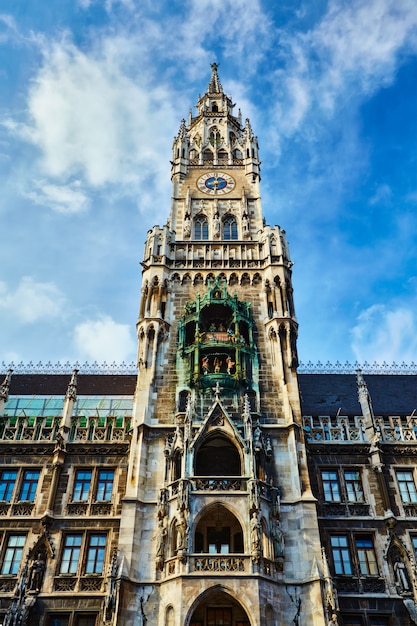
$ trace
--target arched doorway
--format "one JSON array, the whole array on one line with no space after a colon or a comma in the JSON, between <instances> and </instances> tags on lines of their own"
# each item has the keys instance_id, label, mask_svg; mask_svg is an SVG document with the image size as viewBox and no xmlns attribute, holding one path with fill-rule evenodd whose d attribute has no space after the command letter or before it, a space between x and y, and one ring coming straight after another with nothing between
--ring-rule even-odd
<instances>
[{"instance_id":1,"label":"arched doorway","mask_svg":"<svg viewBox=\"0 0 417 626\"><path fill-rule=\"evenodd\" d=\"M187 626L250 626L251 623L245 610L239 602L228 593L217 587L208 593L204 594L197 606L193 607L189 620L186 622Z\"/></svg>"}]
</instances>

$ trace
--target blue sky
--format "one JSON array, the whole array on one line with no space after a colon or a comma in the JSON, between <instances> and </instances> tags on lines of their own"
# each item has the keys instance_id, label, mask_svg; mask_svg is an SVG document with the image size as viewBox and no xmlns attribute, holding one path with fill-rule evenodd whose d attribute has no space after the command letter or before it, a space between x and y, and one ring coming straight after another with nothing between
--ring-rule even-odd
<instances>
[{"instance_id":1,"label":"blue sky","mask_svg":"<svg viewBox=\"0 0 417 626\"><path fill-rule=\"evenodd\" d=\"M416 0L166 0L3 0L0 9L0 362L132 362L136 355L135 325L140 293L140 264L147 228L166 222L170 206L170 165L172 138L210 79L210 63L217 60L224 90L233 97L259 138L262 163L263 208L267 223L278 224L286 230L294 266L295 306L300 327L299 352L301 362L417 362L417 9Z\"/></svg>"}]
</instances>

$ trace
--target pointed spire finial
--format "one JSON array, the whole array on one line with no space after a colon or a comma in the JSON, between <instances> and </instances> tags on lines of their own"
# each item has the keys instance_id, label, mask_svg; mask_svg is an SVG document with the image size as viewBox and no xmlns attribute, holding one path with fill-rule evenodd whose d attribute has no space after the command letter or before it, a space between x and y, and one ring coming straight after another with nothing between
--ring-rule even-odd
<instances>
[{"instance_id":1,"label":"pointed spire finial","mask_svg":"<svg viewBox=\"0 0 417 626\"><path fill-rule=\"evenodd\" d=\"M66 394L66 398L72 400L76 401L77 397L76 392L77 394L77 375L79 370L74 368L67 390Z\"/></svg>"},{"instance_id":2,"label":"pointed spire finial","mask_svg":"<svg viewBox=\"0 0 417 626\"><path fill-rule=\"evenodd\" d=\"M217 71L219 64L217 63L212 63L211 65L212 71L211 78L208 87L208 93L222 93L223 89L219 79Z\"/></svg>"},{"instance_id":3,"label":"pointed spire finial","mask_svg":"<svg viewBox=\"0 0 417 626\"><path fill-rule=\"evenodd\" d=\"M0 386L0 400L5 400L3 401L7 403L10 386L11 375L13 371L12 369L9 369L2 384Z\"/></svg>"}]
</instances>

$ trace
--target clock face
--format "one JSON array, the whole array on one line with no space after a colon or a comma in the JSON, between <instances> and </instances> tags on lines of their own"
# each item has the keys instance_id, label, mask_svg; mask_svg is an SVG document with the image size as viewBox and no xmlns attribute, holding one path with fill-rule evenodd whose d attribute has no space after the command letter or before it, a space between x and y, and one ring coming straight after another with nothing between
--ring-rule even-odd
<instances>
[{"instance_id":1,"label":"clock face","mask_svg":"<svg viewBox=\"0 0 417 626\"><path fill-rule=\"evenodd\" d=\"M225 173L219 172L210 172L203 175L198 179L197 184L198 189L204 193L211 194L220 195L228 193L235 187L235 181L231 176Z\"/></svg>"}]
</instances>

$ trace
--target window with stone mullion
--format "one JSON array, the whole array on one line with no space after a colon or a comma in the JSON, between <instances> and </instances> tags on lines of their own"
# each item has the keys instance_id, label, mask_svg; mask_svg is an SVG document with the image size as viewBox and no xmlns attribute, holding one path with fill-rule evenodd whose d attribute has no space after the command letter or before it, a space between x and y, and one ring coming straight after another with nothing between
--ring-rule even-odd
<instances>
[{"instance_id":1,"label":"window with stone mullion","mask_svg":"<svg viewBox=\"0 0 417 626\"><path fill-rule=\"evenodd\" d=\"M338 476L338 472L335 470L323 470L321 474L322 474L322 482L324 494L324 498L326 502L341 502L341 493L340 484Z\"/></svg>"},{"instance_id":2,"label":"window with stone mullion","mask_svg":"<svg viewBox=\"0 0 417 626\"><path fill-rule=\"evenodd\" d=\"M397 479L401 496L402 502L406 504L417 503L417 493L413 473L412 471L407 471L403 470L401 471L397 471Z\"/></svg>"}]
</instances>

